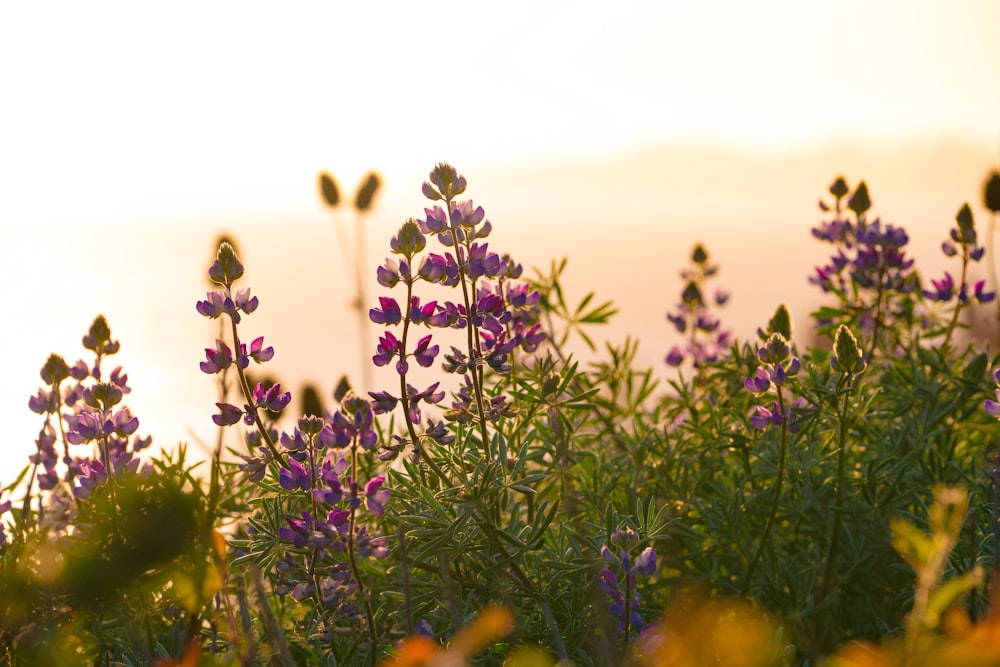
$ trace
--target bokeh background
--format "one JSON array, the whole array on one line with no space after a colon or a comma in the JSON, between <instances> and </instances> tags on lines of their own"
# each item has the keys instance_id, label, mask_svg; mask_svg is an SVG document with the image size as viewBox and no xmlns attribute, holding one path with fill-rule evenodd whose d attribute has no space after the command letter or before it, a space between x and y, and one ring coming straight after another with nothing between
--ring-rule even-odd
<instances>
[{"instance_id":1,"label":"bokeh background","mask_svg":"<svg viewBox=\"0 0 1000 667\"><path fill-rule=\"evenodd\" d=\"M263 334L278 352L269 368L295 390L308 381L328 392L342 373L357 377L375 345L376 329L362 347L351 302L354 287L346 264L359 258L371 279L401 221L422 215L421 183L436 161L449 161L467 176L470 194L495 224L490 247L513 254L530 272L568 255L566 286L572 300L589 291L616 302L621 312L596 338L620 343L628 334L641 340L639 360L665 378L664 354L678 339L664 316L679 297L678 272L699 239L721 266L719 285L733 292L723 322L744 340L784 301L808 332L807 312L823 300L805 279L827 253L808 231L821 218L815 203L836 175L869 182L876 214L911 231L911 253L928 274L946 266L938 249L961 204L968 201L985 231L980 191L987 172L1000 165L1000 4L992 0L795 2L533 2L494 3L344 2L260 3L5 3L0 10L0 275L5 422L0 481L24 465L40 423L27 407L44 360L54 350L72 362L84 353L79 340L98 312L108 317L133 388L127 402L160 446L211 441L214 385L197 367L216 330L193 310L208 286L204 275L220 233L235 236L261 309L246 324L248 335ZM322 205L315 180L322 169L334 173L347 202L370 169L383 179L373 210L363 221L367 250L356 258L350 207L337 215Z\"/></svg>"}]
</instances>

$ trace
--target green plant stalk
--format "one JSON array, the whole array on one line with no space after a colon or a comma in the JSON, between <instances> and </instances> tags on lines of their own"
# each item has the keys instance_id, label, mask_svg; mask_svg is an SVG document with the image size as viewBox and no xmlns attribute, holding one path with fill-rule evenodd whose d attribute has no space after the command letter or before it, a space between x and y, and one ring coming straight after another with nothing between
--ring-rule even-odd
<instances>
[{"instance_id":1,"label":"green plant stalk","mask_svg":"<svg viewBox=\"0 0 1000 667\"><path fill-rule=\"evenodd\" d=\"M357 583L358 593L364 604L367 621L368 636L371 645L370 656L370 664L374 667L377 663L377 637L374 624L374 615L371 603L369 591L363 580L357 560L354 541L356 532L356 506L352 506L350 512L348 548L348 555L351 571ZM351 445L351 458L352 484L357 485L357 465L358 436L354 435ZM319 590L317 585L317 595Z\"/></svg>"},{"instance_id":2,"label":"green plant stalk","mask_svg":"<svg viewBox=\"0 0 1000 667\"><path fill-rule=\"evenodd\" d=\"M884 327L882 323L885 291L883 289L886 269L884 259L880 264L878 277L878 281L876 295L874 319L871 346L868 353L867 358L872 359L875 351L878 346L879 338Z\"/></svg>"},{"instance_id":3,"label":"green plant stalk","mask_svg":"<svg viewBox=\"0 0 1000 667\"><path fill-rule=\"evenodd\" d=\"M477 329L473 323L472 318L475 312L475 282L469 279L466 271L465 262L461 261L460 247L464 247L468 259L468 246L460 244L455 230L449 223L449 228L453 245L456 250L457 261L464 302L466 309L466 327L470 366L469 371L472 378L475 397L477 404L484 457L487 462L491 461L492 457L486 423L483 380L482 355L478 340ZM447 198L445 202L450 216L451 212L451 199ZM472 291L472 297L470 298L470 286Z\"/></svg>"},{"instance_id":4,"label":"green plant stalk","mask_svg":"<svg viewBox=\"0 0 1000 667\"><path fill-rule=\"evenodd\" d=\"M786 455L787 451L788 425L787 414L785 410L783 395L779 386L777 394L778 408L785 417L781 425L779 458L777 476L775 487L774 499L759 542L752 558L748 566L740 592L740 597L746 597L754 572L769 538L773 523L776 516L783 487L783 481Z\"/></svg>"},{"instance_id":5,"label":"green plant stalk","mask_svg":"<svg viewBox=\"0 0 1000 667\"><path fill-rule=\"evenodd\" d=\"M835 490L833 522L826 557L821 590L817 600L817 607L828 599L833 589L839 541L842 528L842 508L844 500L844 481L846 470L847 435L850 428L850 423L847 418L848 405L850 394L846 390L850 387L845 387L842 403L838 405L838 419L839 423L838 436L837 475L835 479ZM828 618L826 625L833 633L838 626L834 623L832 618ZM841 382L850 382L845 375ZM830 611L829 617L834 616L834 612Z\"/></svg>"},{"instance_id":6,"label":"green plant stalk","mask_svg":"<svg viewBox=\"0 0 1000 667\"><path fill-rule=\"evenodd\" d=\"M942 349L948 349L952 335L957 324L961 310L964 304L960 299L956 297L956 301L952 316L948 326L945 339L942 345ZM962 266L961 277L958 284L960 292L966 284L969 259L968 247L962 243Z\"/></svg>"},{"instance_id":7,"label":"green plant stalk","mask_svg":"<svg viewBox=\"0 0 1000 667\"><path fill-rule=\"evenodd\" d=\"M235 364L240 385L242 391L247 404L253 409L254 420L262 439L276 461L283 466L285 465L285 458L277 448L259 415L259 411L253 400L253 394L243 368L239 368L239 364ZM235 321L230 317L234 348L236 354L239 355L240 345L240 341Z\"/></svg>"},{"instance_id":8,"label":"green plant stalk","mask_svg":"<svg viewBox=\"0 0 1000 667\"><path fill-rule=\"evenodd\" d=\"M400 399L403 410L404 422L414 447L419 452L421 447L419 436L416 432L415 424L410 420L409 399L405 374L400 374ZM408 307L403 320L403 329L400 344L400 361L405 360L408 336L411 323ZM443 483L448 485L449 481L444 473L431 457L422 455L420 461L426 463ZM411 304L413 279L406 280L407 293L405 304ZM412 264L412 256L408 256L407 261ZM421 475L423 475L423 467L420 467Z\"/></svg>"}]
</instances>

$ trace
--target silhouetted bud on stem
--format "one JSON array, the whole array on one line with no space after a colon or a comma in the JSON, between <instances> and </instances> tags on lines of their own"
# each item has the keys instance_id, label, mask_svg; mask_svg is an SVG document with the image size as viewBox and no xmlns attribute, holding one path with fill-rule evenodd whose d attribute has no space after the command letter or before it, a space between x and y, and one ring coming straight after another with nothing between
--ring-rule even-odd
<instances>
[{"instance_id":1,"label":"silhouetted bud on stem","mask_svg":"<svg viewBox=\"0 0 1000 667\"><path fill-rule=\"evenodd\" d=\"M367 211L371 206L375 195L380 185L380 180L378 176L375 172L370 172L358 192L356 197L355 206L358 211Z\"/></svg>"},{"instance_id":2,"label":"silhouetted bud on stem","mask_svg":"<svg viewBox=\"0 0 1000 667\"><path fill-rule=\"evenodd\" d=\"M779 333L787 340L791 340L791 316L787 307L785 304L781 304L777 309L769 322L767 332L769 334Z\"/></svg>"},{"instance_id":3,"label":"silhouetted bud on stem","mask_svg":"<svg viewBox=\"0 0 1000 667\"><path fill-rule=\"evenodd\" d=\"M983 194L983 199L985 207L992 212L996 213L1000 212L1000 171L994 170L989 177L984 185Z\"/></svg>"},{"instance_id":4,"label":"silhouetted bud on stem","mask_svg":"<svg viewBox=\"0 0 1000 667\"><path fill-rule=\"evenodd\" d=\"M692 281L689 281L682 293L682 301L686 304L692 307L703 303L701 292L696 283Z\"/></svg>"},{"instance_id":5,"label":"silhouetted bud on stem","mask_svg":"<svg viewBox=\"0 0 1000 667\"><path fill-rule=\"evenodd\" d=\"M338 206L340 199L338 187L332 175L326 172L322 172L319 177L319 183L321 194L326 204L331 207Z\"/></svg>"},{"instance_id":6,"label":"silhouetted bud on stem","mask_svg":"<svg viewBox=\"0 0 1000 667\"><path fill-rule=\"evenodd\" d=\"M866 183L862 181L848 201L848 207L859 217L871 207L871 203Z\"/></svg>"},{"instance_id":7,"label":"silhouetted bud on stem","mask_svg":"<svg viewBox=\"0 0 1000 667\"><path fill-rule=\"evenodd\" d=\"M838 200L847 194L848 190L845 179L842 177L838 177L830 187L829 190Z\"/></svg>"},{"instance_id":8,"label":"silhouetted bud on stem","mask_svg":"<svg viewBox=\"0 0 1000 667\"><path fill-rule=\"evenodd\" d=\"M342 402L345 397L351 390L351 385L346 375L342 375L338 383L333 392L333 398L338 404Z\"/></svg>"},{"instance_id":9,"label":"silhouetted bud on stem","mask_svg":"<svg viewBox=\"0 0 1000 667\"><path fill-rule=\"evenodd\" d=\"M691 258L692 261L697 264L703 264L707 261L708 257L707 252L701 244L697 244L694 249Z\"/></svg>"},{"instance_id":10,"label":"silhouetted bud on stem","mask_svg":"<svg viewBox=\"0 0 1000 667\"><path fill-rule=\"evenodd\" d=\"M834 353L831 359L831 366L835 371L846 374L858 374L865 369L866 363L863 357L863 352L853 334L845 325L841 325L835 333L834 346Z\"/></svg>"},{"instance_id":11,"label":"silhouetted bud on stem","mask_svg":"<svg viewBox=\"0 0 1000 667\"><path fill-rule=\"evenodd\" d=\"M303 388L301 396L302 410L302 416L323 416L323 411L322 403L318 392L314 386L310 384L306 384Z\"/></svg>"}]
</instances>

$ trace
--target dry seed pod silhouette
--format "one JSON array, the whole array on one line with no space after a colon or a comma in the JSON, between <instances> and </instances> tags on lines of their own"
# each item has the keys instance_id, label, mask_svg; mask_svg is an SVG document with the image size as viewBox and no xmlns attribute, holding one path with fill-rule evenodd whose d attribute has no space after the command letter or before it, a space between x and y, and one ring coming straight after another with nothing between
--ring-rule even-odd
<instances>
[{"instance_id":1,"label":"dry seed pod silhouette","mask_svg":"<svg viewBox=\"0 0 1000 667\"><path fill-rule=\"evenodd\" d=\"M381 183L377 172L369 172L364 182L359 189L356 197L355 206L357 210L363 212L368 210L371 206L375 195Z\"/></svg>"},{"instance_id":2,"label":"dry seed pod silhouette","mask_svg":"<svg viewBox=\"0 0 1000 667\"><path fill-rule=\"evenodd\" d=\"M331 207L337 207L340 200L339 189L332 175L326 172L321 172L319 176L319 185L321 194L326 204Z\"/></svg>"}]
</instances>

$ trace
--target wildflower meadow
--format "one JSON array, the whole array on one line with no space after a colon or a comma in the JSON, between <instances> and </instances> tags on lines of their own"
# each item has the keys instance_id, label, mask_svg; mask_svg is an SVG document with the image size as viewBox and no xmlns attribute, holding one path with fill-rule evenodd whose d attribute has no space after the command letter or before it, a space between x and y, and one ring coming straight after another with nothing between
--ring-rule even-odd
<instances>
[{"instance_id":1,"label":"wildflower meadow","mask_svg":"<svg viewBox=\"0 0 1000 667\"><path fill-rule=\"evenodd\" d=\"M40 424L33 452L19 476L4 482L0 499L0 662L9 665L242 665L774 666L1000 665L1000 422L1000 312L993 247L1000 204L1000 173L993 172L982 187L986 225L963 203L939 232L950 271L925 277L907 254L908 232L875 216L867 183L836 178L823 194L813 234L821 265L800 267L822 304L807 322L794 322L780 295L760 313L756 338L738 341L725 328L726 284L706 241L691 249L680 294L664 302L662 338L640 342L663 349L659 368L637 367L638 340L594 343L617 308L605 295L570 296L560 281L567 259L556 258L548 271L526 268L489 240L494 226L455 167L436 164L421 189L427 207L384 240L385 262L369 268L381 290L368 296L357 281L360 325L373 331L363 356L390 381L372 388L370 378L331 378L324 390L291 393L266 368L292 341L273 340L255 327L254 266L244 266L232 240L223 240L206 273L214 288L191 296L191 325L216 332L189 356L202 381L216 385L219 400L203 407L218 428L211 457L191 457L184 444L155 442L128 407L129 377L113 360L122 344L100 314L83 337L81 359L53 354L41 363L39 390L26 401ZM324 173L320 193L330 207L343 206L336 182ZM353 205L365 212L380 184L367 180ZM588 347L595 360L582 363L571 351ZM983 331L969 328L975 318L993 323Z\"/></svg>"}]
</instances>

